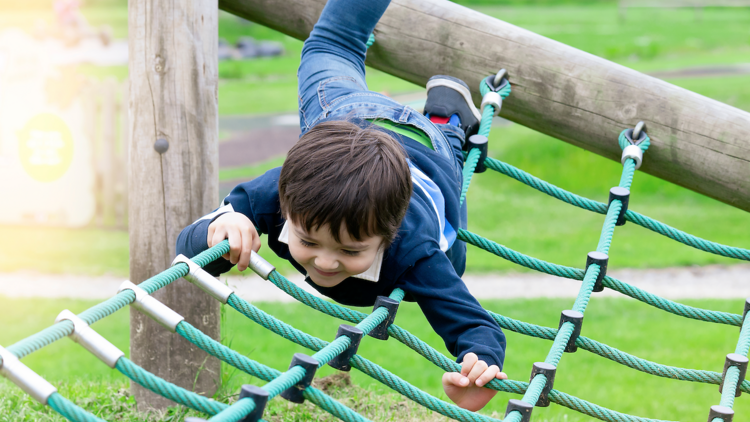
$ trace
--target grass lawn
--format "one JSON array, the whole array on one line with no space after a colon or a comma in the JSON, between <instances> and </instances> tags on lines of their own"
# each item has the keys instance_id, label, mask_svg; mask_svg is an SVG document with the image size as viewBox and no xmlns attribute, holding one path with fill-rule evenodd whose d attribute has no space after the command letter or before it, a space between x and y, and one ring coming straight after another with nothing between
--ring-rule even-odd
<instances>
[{"instance_id":1,"label":"grass lawn","mask_svg":"<svg viewBox=\"0 0 750 422\"><path fill-rule=\"evenodd\" d=\"M725 354L734 351L738 335L737 328L688 320L668 314L629 299L599 298L594 296L588 308L583 334L619 349L654 362L687 368L721 371ZM720 398L717 386L664 379L634 371L582 350L562 357L554 388L617 411L653 418L672 420L700 420ZM109 414L114 410L125 412L112 420L131 420L132 401L124 391L126 378L108 368L70 340L64 339L26 357L23 362L61 388L61 393L82 406ZM282 371L286 369L293 352L310 352L283 339L227 308L223 330L224 342L246 356ZM56 314L64 307L79 312L95 303L84 301L26 299L12 300L0 297L0 308L7 310L0 315L0 344L9 345L51 324ZM360 347L359 353L418 387L445 400L439 382L441 371L394 339L384 343L367 337ZM481 302L485 308L513 318L546 326L557 326L560 310L570 308L572 300L535 299L506 301L494 300ZM326 340L331 340L340 322L299 304L279 304L259 303L260 308L299 329ZM526 381L533 362L543 360L552 343L508 332L508 346L505 370L512 379ZM374 417L383 412L382 406L391 406L404 400L396 396L384 396L388 389L355 370L351 372L354 386L343 389L342 396L353 394L372 406L360 406L360 410ZM446 352L440 338L432 331L416 304L409 303L401 306L396 322L440 351ZM37 408L17 389L0 381L0 415L26 413L26 419L0 419L5 420L37 420ZM123 350L128 348L128 310L122 310L94 325L95 329ZM534 421L580 421L591 420L559 405L534 410ZM223 394L232 396L243 383L264 383L241 373L225 369ZM737 313L742 311L742 301L713 300L689 301L694 306ZM501 393L482 412L502 417L508 399L518 396ZM289 416L302 421L315 420L317 413L295 409ZM738 415L750 412L750 402L739 397L734 407ZM286 403L274 399L272 411L286 412ZM336 373L326 366L316 374L320 377ZM9 407L21 403L19 408Z\"/></svg>"}]
</instances>

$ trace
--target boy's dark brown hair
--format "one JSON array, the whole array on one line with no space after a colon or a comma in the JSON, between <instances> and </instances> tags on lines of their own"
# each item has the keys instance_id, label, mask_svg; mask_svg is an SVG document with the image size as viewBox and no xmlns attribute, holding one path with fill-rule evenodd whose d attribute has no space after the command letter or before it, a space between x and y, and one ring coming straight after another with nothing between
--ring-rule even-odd
<instances>
[{"instance_id":1,"label":"boy's dark brown hair","mask_svg":"<svg viewBox=\"0 0 750 422\"><path fill-rule=\"evenodd\" d=\"M281 211L284 217L291 219L294 224L310 232L327 224L335 240L339 243L342 224L353 239L358 240L372 236L383 236L385 248L393 241L407 209L412 191L412 181L404 149L395 139L384 132L373 127L363 128L349 121L330 121L317 124L306 133L289 152L282 168L279 181L279 194Z\"/></svg>"}]
</instances>

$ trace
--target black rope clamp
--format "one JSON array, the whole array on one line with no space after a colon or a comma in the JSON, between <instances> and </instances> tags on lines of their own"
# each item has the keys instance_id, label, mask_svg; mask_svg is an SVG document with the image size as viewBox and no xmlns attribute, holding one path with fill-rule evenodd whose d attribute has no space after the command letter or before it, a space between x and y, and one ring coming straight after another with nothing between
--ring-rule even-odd
<instances>
[{"instance_id":1,"label":"black rope clamp","mask_svg":"<svg viewBox=\"0 0 750 422\"><path fill-rule=\"evenodd\" d=\"M256 422L260 420L262 416L269 398L269 395L267 391L258 386L252 385L243 385L241 389L239 399L248 398L252 399L255 403L255 407L253 411L238 422Z\"/></svg>"},{"instance_id":2,"label":"black rope clamp","mask_svg":"<svg viewBox=\"0 0 750 422\"><path fill-rule=\"evenodd\" d=\"M480 151L480 157L478 161L475 169L475 173L482 173L486 171L486 167L484 163L488 153L488 138L482 135L476 134L469 137L467 146L467 150L470 151L474 148L478 148Z\"/></svg>"},{"instance_id":3,"label":"black rope clamp","mask_svg":"<svg viewBox=\"0 0 750 422\"><path fill-rule=\"evenodd\" d=\"M537 407L549 407L550 403L549 394L553 387L556 372L556 368L554 365L543 362L534 362L530 378L530 383L537 375L542 374L546 376L546 384L542 391L536 404Z\"/></svg>"},{"instance_id":4,"label":"black rope clamp","mask_svg":"<svg viewBox=\"0 0 750 422\"><path fill-rule=\"evenodd\" d=\"M485 82L490 89L494 92L498 92L504 88L509 82L509 75L506 69L502 69L495 75L491 75L485 78Z\"/></svg>"},{"instance_id":5,"label":"black rope clamp","mask_svg":"<svg viewBox=\"0 0 750 422\"><path fill-rule=\"evenodd\" d=\"M630 191L628 189L618 186L610 189L608 206L608 210L613 200L618 199L622 202L622 206L616 222L616 226L623 226L626 222L625 215L628 209Z\"/></svg>"},{"instance_id":6,"label":"black rope clamp","mask_svg":"<svg viewBox=\"0 0 750 422\"><path fill-rule=\"evenodd\" d=\"M569 322L574 323L574 329L573 333L569 339L564 352L573 353L577 351L577 346L574 344L580 335L582 326L583 318L583 314L579 312L571 310L562 311L558 330L562 327L564 323Z\"/></svg>"},{"instance_id":7,"label":"black rope clamp","mask_svg":"<svg viewBox=\"0 0 750 422\"><path fill-rule=\"evenodd\" d=\"M748 357L735 353L731 353L726 356L722 377L722 381L719 385L719 392L722 393L724 383L728 369L733 366L739 368L740 372L740 376L736 388L735 397L739 397L741 394L740 386L745 378L748 366Z\"/></svg>"},{"instance_id":8,"label":"black rope clamp","mask_svg":"<svg viewBox=\"0 0 750 422\"><path fill-rule=\"evenodd\" d=\"M596 280L593 290L593 292L601 292L604 288L603 284L603 280L606 275L607 268L608 262L608 255L602 252L594 251L588 253L585 268L587 272L590 265L595 264L599 265L600 269L599 273Z\"/></svg>"},{"instance_id":9,"label":"black rope clamp","mask_svg":"<svg viewBox=\"0 0 750 422\"><path fill-rule=\"evenodd\" d=\"M350 338L351 342L348 348L328 362L328 365L336 369L343 371L351 371L350 359L356 354L362 338L364 334L363 331L356 327L345 324L340 324L336 337L337 339L342 336L346 336Z\"/></svg>"},{"instance_id":10,"label":"black rope clamp","mask_svg":"<svg viewBox=\"0 0 750 422\"><path fill-rule=\"evenodd\" d=\"M373 312L381 307L385 307L388 311L388 317L367 334L374 338L382 340L388 340L389 336L388 329L393 323L395 319L399 304L399 302L386 296L378 296L373 307Z\"/></svg>"},{"instance_id":11,"label":"black rope clamp","mask_svg":"<svg viewBox=\"0 0 750 422\"><path fill-rule=\"evenodd\" d=\"M742 329L742 327L749 311L750 311L750 298L747 298L745 302L744 310L743 314L742 319L740 322L740 332Z\"/></svg>"},{"instance_id":12,"label":"black rope clamp","mask_svg":"<svg viewBox=\"0 0 750 422\"><path fill-rule=\"evenodd\" d=\"M298 365L305 369L305 377L295 385L282 392L280 396L287 400L299 404L304 403L303 391L310 386L316 371L318 368L319 362L310 356L300 353L295 353L289 367L291 369Z\"/></svg>"},{"instance_id":13,"label":"black rope clamp","mask_svg":"<svg viewBox=\"0 0 750 422\"><path fill-rule=\"evenodd\" d=\"M727 407L718 405L711 406L708 418L708 422L712 422L716 418L720 418L724 422L732 422L734 411Z\"/></svg>"},{"instance_id":14,"label":"black rope clamp","mask_svg":"<svg viewBox=\"0 0 750 422\"><path fill-rule=\"evenodd\" d=\"M533 405L522 401L517 399L509 399L508 405L506 409L505 418L513 411L517 411L521 413L522 417L520 422L530 422L531 413L534 407Z\"/></svg>"}]
</instances>

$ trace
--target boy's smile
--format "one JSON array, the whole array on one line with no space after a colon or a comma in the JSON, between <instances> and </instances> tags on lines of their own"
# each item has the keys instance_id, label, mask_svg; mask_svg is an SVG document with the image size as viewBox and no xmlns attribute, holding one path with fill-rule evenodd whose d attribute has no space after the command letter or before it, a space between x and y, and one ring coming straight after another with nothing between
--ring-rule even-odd
<instances>
[{"instance_id":1,"label":"boy's smile","mask_svg":"<svg viewBox=\"0 0 750 422\"><path fill-rule=\"evenodd\" d=\"M367 237L359 241L351 238L346 230L342 227L340 234L340 242L336 242L327 225L314 230L306 231L289 220L286 221L289 226L289 235L288 242L290 253L295 260L306 270L307 274L315 284L324 287L332 287L337 285L347 278L364 272L370 268L376 259L378 251L382 243L382 237L378 236Z\"/></svg>"}]
</instances>

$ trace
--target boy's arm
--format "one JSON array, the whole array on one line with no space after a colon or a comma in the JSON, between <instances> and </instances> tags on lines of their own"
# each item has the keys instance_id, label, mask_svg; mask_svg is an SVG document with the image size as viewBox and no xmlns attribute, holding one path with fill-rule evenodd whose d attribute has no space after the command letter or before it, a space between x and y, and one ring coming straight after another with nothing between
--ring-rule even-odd
<instances>
[{"instance_id":1,"label":"boy's arm","mask_svg":"<svg viewBox=\"0 0 750 422\"><path fill-rule=\"evenodd\" d=\"M457 275L447 256L438 250L433 255L417 261L412 269L402 276L400 286L416 300L434 330L444 341L449 352L457 357L457 362L462 362L466 354L471 352L477 355L478 359L485 362L488 366L495 365L502 369L505 355L506 339L499 325L469 292L462 280Z\"/></svg>"},{"instance_id":2,"label":"boy's arm","mask_svg":"<svg viewBox=\"0 0 750 422\"><path fill-rule=\"evenodd\" d=\"M253 180L237 185L223 201L220 207L183 229L179 235L176 244L176 253L186 255L189 259L208 248L208 239L209 225L222 215L232 212L240 213L248 218L255 227L259 234L268 233L270 228L277 223L280 218L278 198L278 178L281 168L276 168ZM228 271L234 266L229 260L219 259L203 267L210 273L215 276Z\"/></svg>"}]
</instances>

